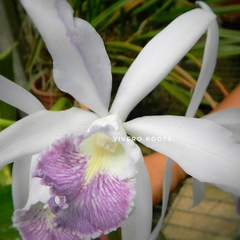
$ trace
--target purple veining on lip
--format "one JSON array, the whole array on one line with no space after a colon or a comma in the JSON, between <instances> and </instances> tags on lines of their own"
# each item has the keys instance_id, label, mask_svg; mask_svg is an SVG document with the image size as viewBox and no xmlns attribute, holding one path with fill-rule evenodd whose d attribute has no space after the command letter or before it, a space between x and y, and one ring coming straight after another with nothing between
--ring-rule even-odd
<instances>
[{"instance_id":1,"label":"purple veining on lip","mask_svg":"<svg viewBox=\"0 0 240 240\"><path fill-rule=\"evenodd\" d=\"M60 210L56 213L56 217L53 221L54 224L63 231L75 232L81 237L88 236L97 237L102 233L107 234L109 231L114 230L121 225L122 221L127 218L128 214L131 209L129 206L129 196L133 195L131 189L134 182L130 180L123 181L123 182L116 179L111 179L107 174L101 175L99 174L84 188L80 191L78 196L73 201L66 210Z\"/></svg>"},{"instance_id":2,"label":"purple veining on lip","mask_svg":"<svg viewBox=\"0 0 240 240\"><path fill-rule=\"evenodd\" d=\"M62 199L64 197L69 196L72 198L76 198L76 192L72 190L77 188L79 184L84 182L84 173L86 168L86 164L88 157L84 157L80 156L78 149L79 145L83 139L83 136L68 135L59 140L55 141L50 148L46 150L42 153L40 157L39 162L34 173L34 177L42 178L41 184L45 185L50 186L50 193L53 198L48 201L55 202L55 195ZM67 208L66 207L67 202L60 201L59 207L57 204L51 206L55 208Z\"/></svg>"},{"instance_id":3,"label":"purple veining on lip","mask_svg":"<svg viewBox=\"0 0 240 240\"><path fill-rule=\"evenodd\" d=\"M42 178L41 184L50 186L50 193L51 197L48 202L49 208L55 216L51 221L51 224L60 231L79 236L80 238L91 237L97 237L102 234L106 234L120 226L127 217L132 208L133 203L133 199L135 195L135 178L129 178L121 181L117 176L113 176L106 171L95 174L87 184L85 181L87 162L90 156L85 156L79 152L79 146L88 134L79 136L73 135L68 135L55 142L51 147L41 154L39 161L34 174L34 177Z\"/></svg>"},{"instance_id":4,"label":"purple veining on lip","mask_svg":"<svg viewBox=\"0 0 240 240\"><path fill-rule=\"evenodd\" d=\"M37 203L37 204L31 207L28 211L24 210L16 210L12 219L14 224L14 227L18 228L22 236L25 240L57 240L82 240L78 237L68 233L59 231L57 228L53 228L49 221L49 214L51 214L49 209L44 209L42 203Z\"/></svg>"}]
</instances>

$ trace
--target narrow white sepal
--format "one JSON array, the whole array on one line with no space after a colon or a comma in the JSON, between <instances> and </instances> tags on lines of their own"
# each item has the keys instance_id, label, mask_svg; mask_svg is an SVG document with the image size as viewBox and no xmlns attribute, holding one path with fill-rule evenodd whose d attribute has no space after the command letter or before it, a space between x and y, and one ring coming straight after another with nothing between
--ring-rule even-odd
<instances>
[{"instance_id":1,"label":"narrow white sepal","mask_svg":"<svg viewBox=\"0 0 240 240\"><path fill-rule=\"evenodd\" d=\"M151 187L149 178L148 173L142 157L137 164L138 172L136 176L136 180L137 184L136 188L137 194L134 203L134 208L130 216L124 222L122 226L122 240L136 239L141 240L145 240L149 238L151 230L152 212L152 198Z\"/></svg>"},{"instance_id":2,"label":"narrow white sepal","mask_svg":"<svg viewBox=\"0 0 240 240\"><path fill-rule=\"evenodd\" d=\"M193 178L193 186L192 184L193 192L193 201L192 205L187 208L190 209L196 206L204 199L205 193L205 185L207 185L203 182L202 182L195 178Z\"/></svg>"},{"instance_id":3,"label":"narrow white sepal","mask_svg":"<svg viewBox=\"0 0 240 240\"><path fill-rule=\"evenodd\" d=\"M149 240L153 240L157 239L159 233L162 227L165 215L167 210L169 195L171 185L172 177L172 166L173 160L170 158L168 158L166 164L164 175L163 188L162 209L161 216L155 228L151 234Z\"/></svg>"},{"instance_id":4,"label":"narrow white sepal","mask_svg":"<svg viewBox=\"0 0 240 240\"><path fill-rule=\"evenodd\" d=\"M219 28L217 22L217 20L215 20L209 25L207 33L207 37L204 52L202 64L202 69L201 67L199 78L198 76L197 84L194 91L192 98L187 110L186 115L188 117L194 117L194 116L201 101L204 93L212 77L212 75L214 71L217 59L217 55L219 38ZM204 10L212 13L212 10L205 3L201 2L197 2Z\"/></svg>"},{"instance_id":5,"label":"narrow white sepal","mask_svg":"<svg viewBox=\"0 0 240 240\"><path fill-rule=\"evenodd\" d=\"M217 57L218 46L219 38L219 30L217 20L214 20L210 25L207 32L207 37L204 52L203 58L202 65L195 89L186 113L185 116L188 117L194 117L195 114L202 99L204 92L205 92L210 81L215 68ZM203 183L194 178L193 179L193 202L189 209L196 206L203 200L205 193L205 183ZM202 2L198 1L199 2L195 2L200 5L205 11L212 12L211 8L206 4Z\"/></svg>"},{"instance_id":6,"label":"narrow white sepal","mask_svg":"<svg viewBox=\"0 0 240 240\"><path fill-rule=\"evenodd\" d=\"M0 76L0 100L1 100L23 111L28 114L29 114L45 109L43 105L39 102L40 101L29 92L23 88L1 75Z\"/></svg>"},{"instance_id":7,"label":"narrow white sepal","mask_svg":"<svg viewBox=\"0 0 240 240\"><path fill-rule=\"evenodd\" d=\"M200 9L195 9L182 15L176 19L157 35L145 46L131 66L124 77L118 90L117 94L110 111L113 114L118 114L123 121L125 120L132 109L158 84L164 79L171 70L191 48L207 29L210 23L215 19L215 15Z\"/></svg>"},{"instance_id":8,"label":"narrow white sepal","mask_svg":"<svg viewBox=\"0 0 240 240\"><path fill-rule=\"evenodd\" d=\"M24 207L27 201L29 193L29 181L31 160L31 156L27 156L17 161L13 164L12 177L12 193L14 209L20 209Z\"/></svg>"}]
</instances>

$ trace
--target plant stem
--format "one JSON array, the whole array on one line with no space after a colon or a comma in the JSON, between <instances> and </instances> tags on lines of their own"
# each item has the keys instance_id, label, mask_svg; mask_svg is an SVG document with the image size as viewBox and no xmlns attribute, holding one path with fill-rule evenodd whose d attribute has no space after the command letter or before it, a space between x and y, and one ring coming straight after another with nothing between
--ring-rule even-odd
<instances>
[{"instance_id":1,"label":"plant stem","mask_svg":"<svg viewBox=\"0 0 240 240\"><path fill-rule=\"evenodd\" d=\"M64 97L59 98L58 100L51 109L51 111L59 111L64 109L68 109L72 107L72 103L69 101L70 100Z\"/></svg>"},{"instance_id":2,"label":"plant stem","mask_svg":"<svg viewBox=\"0 0 240 240\"><path fill-rule=\"evenodd\" d=\"M10 120L4 119L2 119L0 117L0 126L4 128L5 128L11 125L17 121Z\"/></svg>"}]
</instances>

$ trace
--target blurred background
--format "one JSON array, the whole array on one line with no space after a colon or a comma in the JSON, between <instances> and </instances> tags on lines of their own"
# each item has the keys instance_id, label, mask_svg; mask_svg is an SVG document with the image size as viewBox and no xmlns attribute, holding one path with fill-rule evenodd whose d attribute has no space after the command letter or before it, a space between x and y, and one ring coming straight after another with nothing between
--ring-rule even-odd
<instances>
[{"instance_id":1,"label":"blurred background","mask_svg":"<svg viewBox=\"0 0 240 240\"><path fill-rule=\"evenodd\" d=\"M123 76L145 44L173 20L183 13L197 7L193 1L177 0L122 0L118 1L104 0L69 0L74 10L74 15L90 22L103 39L112 64L113 84L112 95L113 99ZM74 99L57 89L52 78L52 60L39 34L17 0L0 0L0 73L33 93L45 104L46 108L51 109L55 102L61 97L67 97L72 104L80 106ZM238 239L238 233L240 229L240 225L236 215L234 203L231 196L208 184L205 199L198 207L191 210L186 209L192 202L191 178L188 178L172 195L163 229L158 239L219 239L223 240ZM200 117L208 113L240 83L240 0L208 0L204 2L209 4L217 16L220 29L220 39L217 66L213 77L195 117ZM129 119L145 115L184 115L191 98L201 66L201 62L206 38L205 34L190 51L158 86L146 97L140 102L130 115ZM20 239L17 231L11 228L11 218L13 210L11 196L11 166L7 166L0 173L0 240ZM14 121L24 116L14 108L0 101L0 119ZM161 204L154 208L153 226L161 214ZM151 150L142 147L143 154L149 154ZM112 233L111 239L118 239L118 233ZM5 127L2 123L0 130L8 126L9 122ZM66 108L72 106L67 104Z\"/></svg>"}]
</instances>

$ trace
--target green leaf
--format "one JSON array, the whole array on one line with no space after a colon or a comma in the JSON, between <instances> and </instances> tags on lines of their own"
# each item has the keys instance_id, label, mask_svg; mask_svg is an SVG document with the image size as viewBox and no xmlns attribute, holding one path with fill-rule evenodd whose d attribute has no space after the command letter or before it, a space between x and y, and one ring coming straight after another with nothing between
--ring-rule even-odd
<instances>
[{"instance_id":1,"label":"green leaf","mask_svg":"<svg viewBox=\"0 0 240 240\"><path fill-rule=\"evenodd\" d=\"M119 11L125 4L129 2L129 0L122 0L118 1L105 10L100 14L96 17L90 22L93 27L95 28L101 23L104 21L106 21L109 17L109 16L117 11Z\"/></svg>"},{"instance_id":2,"label":"green leaf","mask_svg":"<svg viewBox=\"0 0 240 240\"><path fill-rule=\"evenodd\" d=\"M132 13L133 16L138 14L141 13L146 10L154 4L158 2L158 0L151 0L147 1L143 1L143 3L134 9Z\"/></svg>"},{"instance_id":3,"label":"green leaf","mask_svg":"<svg viewBox=\"0 0 240 240\"><path fill-rule=\"evenodd\" d=\"M108 234L108 239L111 240L121 240L121 232L118 228L117 230L112 232Z\"/></svg>"},{"instance_id":4,"label":"green leaf","mask_svg":"<svg viewBox=\"0 0 240 240\"><path fill-rule=\"evenodd\" d=\"M229 45L221 46L220 44L218 51L218 58L224 58L232 56L235 56L240 54L240 46L238 45Z\"/></svg>"},{"instance_id":5,"label":"green leaf","mask_svg":"<svg viewBox=\"0 0 240 240\"><path fill-rule=\"evenodd\" d=\"M184 105L188 106L190 101L190 96L188 96L181 91L182 89L176 85L172 84L167 81L163 81L159 84L163 87L172 95L182 102Z\"/></svg>"},{"instance_id":6,"label":"green leaf","mask_svg":"<svg viewBox=\"0 0 240 240\"><path fill-rule=\"evenodd\" d=\"M237 5L227 5L215 7L212 8L214 13L218 14L222 14L234 12L239 12L240 10L240 4L235 4Z\"/></svg>"},{"instance_id":7,"label":"green leaf","mask_svg":"<svg viewBox=\"0 0 240 240\"><path fill-rule=\"evenodd\" d=\"M142 34L135 37L131 39L131 42L134 42L144 40L149 40L151 39L161 31L161 29L159 29L157 30L149 31L148 33Z\"/></svg>"},{"instance_id":8,"label":"green leaf","mask_svg":"<svg viewBox=\"0 0 240 240\"><path fill-rule=\"evenodd\" d=\"M58 99L56 103L55 103L51 109L51 111L59 111L65 109L70 109L72 106L72 104L69 99L65 97L62 97Z\"/></svg>"},{"instance_id":9,"label":"green leaf","mask_svg":"<svg viewBox=\"0 0 240 240\"><path fill-rule=\"evenodd\" d=\"M9 120L0 118L0 126L3 128L5 128L11 125L17 121L11 120Z\"/></svg>"},{"instance_id":10,"label":"green leaf","mask_svg":"<svg viewBox=\"0 0 240 240\"><path fill-rule=\"evenodd\" d=\"M128 69L127 67L112 67L112 74L115 74L124 75Z\"/></svg>"},{"instance_id":11,"label":"green leaf","mask_svg":"<svg viewBox=\"0 0 240 240\"><path fill-rule=\"evenodd\" d=\"M4 186L8 185L12 183L11 172L11 170L10 165L6 165L0 172L0 186Z\"/></svg>"},{"instance_id":12,"label":"green leaf","mask_svg":"<svg viewBox=\"0 0 240 240\"><path fill-rule=\"evenodd\" d=\"M13 50L17 44L14 44L14 45L8 48L3 52L0 55L0 74L12 80L14 79L13 62Z\"/></svg>"},{"instance_id":13,"label":"green leaf","mask_svg":"<svg viewBox=\"0 0 240 240\"><path fill-rule=\"evenodd\" d=\"M112 42L106 42L105 44L107 49L110 50L114 50L129 51L136 52L134 53L139 53L142 49L143 48L137 45L126 42L114 41L110 41Z\"/></svg>"},{"instance_id":14,"label":"green leaf","mask_svg":"<svg viewBox=\"0 0 240 240\"><path fill-rule=\"evenodd\" d=\"M127 66L130 66L133 62L135 59L133 58L127 57L123 55L113 55L109 54L110 59L113 59L121 62L127 64Z\"/></svg>"},{"instance_id":15,"label":"green leaf","mask_svg":"<svg viewBox=\"0 0 240 240\"><path fill-rule=\"evenodd\" d=\"M219 44L218 53L218 59L221 58L225 58L238 55L240 54L240 46L236 44L232 44L228 43L230 44ZM191 52L197 59L201 59L203 54L203 53L201 48L193 48L193 50L191 50Z\"/></svg>"},{"instance_id":16,"label":"green leaf","mask_svg":"<svg viewBox=\"0 0 240 240\"><path fill-rule=\"evenodd\" d=\"M26 68L26 71L30 70L36 62L36 61L39 57L40 51L42 47L43 41L40 35L36 40L35 43L34 47L29 59L28 60Z\"/></svg>"},{"instance_id":17,"label":"green leaf","mask_svg":"<svg viewBox=\"0 0 240 240\"><path fill-rule=\"evenodd\" d=\"M220 37L230 38L237 39L240 41L240 31L228 29L221 28L220 27L219 32Z\"/></svg>"},{"instance_id":18,"label":"green leaf","mask_svg":"<svg viewBox=\"0 0 240 240\"><path fill-rule=\"evenodd\" d=\"M19 234L17 230L12 227L12 223L11 218L14 210L13 208L11 192L11 185L7 185L9 186L0 187L0 232L1 240L12 240L17 238L18 237L19 239Z\"/></svg>"},{"instance_id":19,"label":"green leaf","mask_svg":"<svg viewBox=\"0 0 240 240\"><path fill-rule=\"evenodd\" d=\"M160 83L160 85L166 89L170 94L176 98L186 106L188 106L190 101L191 95L191 93L182 88L177 86L177 85L172 84L165 80ZM203 116L204 114L203 115L202 111L198 110L196 115L199 117Z\"/></svg>"}]
</instances>

